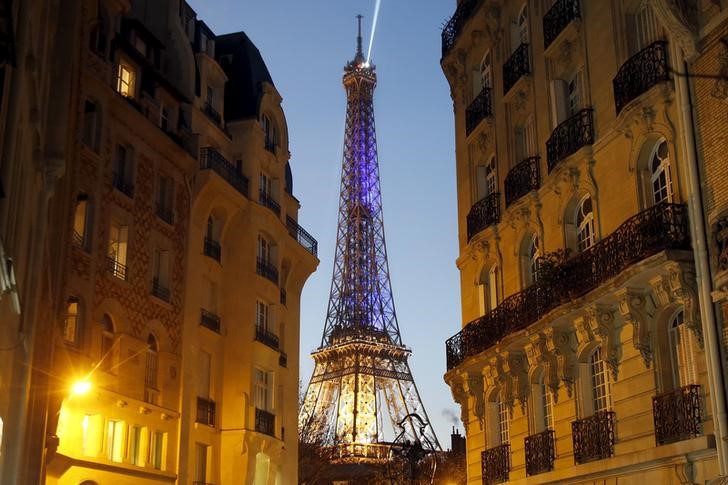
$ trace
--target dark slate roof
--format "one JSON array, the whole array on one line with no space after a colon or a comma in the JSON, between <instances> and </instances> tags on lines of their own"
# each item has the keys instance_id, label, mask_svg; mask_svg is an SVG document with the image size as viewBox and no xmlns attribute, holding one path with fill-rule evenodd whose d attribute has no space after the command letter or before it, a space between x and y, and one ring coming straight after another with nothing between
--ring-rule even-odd
<instances>
[{"instance_id":1,"label":"dark slate roof","mask_svg":"<svg viewBox=\"0 0 728 485\"><path fill-rule=\"evenodd\" d=\"M258 49L244 32L216 36L216 54L217 60L225 72L228 78L225 89L225 120L231 120L258 117L259 106L262 95L262 82L273 84L270 74Z\"/></svg>"}]
</instances>

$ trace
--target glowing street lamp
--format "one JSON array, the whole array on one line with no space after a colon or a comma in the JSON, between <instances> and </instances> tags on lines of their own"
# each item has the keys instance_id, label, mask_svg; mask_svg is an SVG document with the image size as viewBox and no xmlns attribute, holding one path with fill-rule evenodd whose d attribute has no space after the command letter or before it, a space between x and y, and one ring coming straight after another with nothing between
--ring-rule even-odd
<instances>
[{"instance_id":1,"label":"glowing street lamp","mask_svg":"<svg viewBox=\"0 0 728 485\"><path fill-rule=\"evenodd\" d=\"M71 394L77 396L85 395L90 391L92 386L90 381L86 380L80 380L73 383L71 387Z\"/></svg>"}]
</instances>

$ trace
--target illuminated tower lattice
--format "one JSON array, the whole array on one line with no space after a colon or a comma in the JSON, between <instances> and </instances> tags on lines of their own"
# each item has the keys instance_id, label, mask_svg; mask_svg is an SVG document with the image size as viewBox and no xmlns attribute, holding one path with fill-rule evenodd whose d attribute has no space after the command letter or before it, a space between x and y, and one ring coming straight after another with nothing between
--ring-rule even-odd
<instances>
[{"instance_id":1,"label":"illuminated tower lattice","mask_svg":"<svg viewBox=\"0 0 728 485\"><path fill-rule=\"evenodd\" d=\"M347 110L336 249L330 297L321 346L312 353L315 367L299 417L300 426L304 429L304 437L316 437L335 447L335 461L376 462L388 458L392 438L404 431L403 437L412 442L419 441L425 449L441 449L430 424L408 365L409 349L403 345L396 317L390 282L385 242L373 106L373 94L376 83L375 67L367 62L362 53L361 22L360 16L356 58L345 66L343 80L347 96Z\"/></svg>"}]
</instances>

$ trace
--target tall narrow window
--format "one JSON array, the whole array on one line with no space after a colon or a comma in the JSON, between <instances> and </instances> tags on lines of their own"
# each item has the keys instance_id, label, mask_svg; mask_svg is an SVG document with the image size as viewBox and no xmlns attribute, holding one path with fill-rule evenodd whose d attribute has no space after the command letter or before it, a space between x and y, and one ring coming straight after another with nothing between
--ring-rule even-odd
<instances>
[{"instance_id":1,"label":"tall narrow window","mask_svg":"<svg viewBox=\"0 0 728 485\"><path fill-rule=\"evenodd\" d=\"M684 320L684 311L682 309L671 318L668 330L672 361L673 377L673 388L683 387L697 382L696 378L695 361L693 349L694 342L692 333L687 327Z\"/></svg>"},{"instance_id":2,"label":"tall narrow window","mask_svg":"<svg viewBox=\"0 0 728 485\"><path fill-rule=\"evenodd\" d=\"M153 266L153 272L152 293L163 300L169 301L170 297L169 258L169 251L160 249L156 249L154 253Z\"/></svg>"},{"instance_id":3,"label":"tall narrow window","mask_svg":"<svg viewBox=\"0 0 728 485\"><path fill-rule=\"evenodd\" d=\"M99 105L97 102L87 99L84 104L83 130L82 135L82 139L85 145L98 153L100 146L101 122L101 113Z\"/></svg>"},{"instance_id":4,"label":"tall narrow window","mask_svg":"<svg viewBox=\"0 0 728 485\"><path fill-rule=\"evenodd\" d=\"M568 100L568 111L570 117L574 115L581 109L581 103L580 74L578 71L572 78L568 80L566 84Z\"/></svg>"},{"instance_id":5,"label":"tall narrow window","mask_svg":"<svg viewBox=\"0 0 728 485\"><path fill-rule=\"evenodd\" d=\"M134 98L135 96L135 90L136 72L132 65L122 59L119 63L117 70L116 91L125 97Z\"/></svg>"},{"instance_id":6,"label":"tall narrow window","mask_svg":"<svg viewBox=\"0 0 728 485\"><path fill-rule=\"evenodd\" d=\"M156 205L156 212L159 218L169 224L172 224L174 220L173 212L174 190L173 180L169 177L161 175L158 180L158 185Z\"/></svg>"},{"instance_id":7,"label":"tall narrow window","mask_svg":"<svg viewBox=\"0 0 728 485\"><path fill-rule=\"evenodd\" d=\"M591 196L585 195L577 206L576 215L577 243L578 251L582 252L590 248L594 243L594 220Z\"/></svg>"},{"instance_id":8,"label":"tall narrow window","mask_svg":"<svg viewBox=\"0 0 728 485\"><path fill-rule=\"evenodd\" d=\"M82 248L87 249L90 237L90 203L86 194L80 193L77 198L74 216L73 235L73 240L75 244Z\"/></svg>"},{"instance_id":9,"label":"tall narrow window","mask_svg":"<svg viewBox=\"0 0 728 485\"><path fill-rule=\"evenodd\" d=\"M545 383L545 376L542 375L539 383L540 391L540 404L542 409L543 421L542 425L544 430L549 429L554 429L553 412L553 398L552 394L547 387Z\"/></svg>"},{"instance_id":10,"label":"tall narrow window","mask_svg":"<svg viewBox=\"0 0 728 485\"><path fill-rule=\"evenodd\" d=\"M633 17L633 53L638 52L646 47L658 39L659 28L657 19L648 2L644 1Z\"/></svg>"},{"instance_id":11,"label":"tall narrow window","mask_svg":"<svg viewBox=\"0 0 728 485\"><path fill-rule=\"evenodd\" d=\"M516 158L515 163L518 163L536 154L536 137L534 119L530 115L523 125L517 127L515 133L516 140L515 141Z\"/></svg>"},{"instance_id":12,"label":"tall narrow window","mask_svg":"<svg viewBox=\"0 0 728 485\"><path fill-rule=\"evenodd\" d=\"M107 372L111 372L114 368L114 357L113 353L115 340L113 323L109 315L105 314L104 315L101 320L101 337L100 354L99 359L100 363L99 367Z\"/></svg>"},{"instance_id":13,"label":"tall narrow window","mask_svg":"<svg viewBox=\"0 0 728 485\"><path fill-rule=\"evenodd\" d=\"M490 299L490 310L495 309L499 305L500 301L500 280L499 269L497 265L493 265L489 272L489 285L491 289L489 293Z\"/></svg>"},{"instance_id":14,"label":"tall narrow window","mask_svg":"<svg viewBox=\"0 0 728 485\"><path fill-rule=\"evenodd\" d=\"M581 71L577 71L573 76L562 79L554 79L550 81L550 98L551 104L552 126L554 128L564 121L577 113L582 107L582 78Z\"/></svg>"},{"instance_id":15,"label":"tall narrow window","mask_svg":"<svg viewBox=\"0 0 728 485\"><path fill-rule=\"evenodd\" d=\"M270 317L270 305L259 300L256 303L256 325L258 329L262 330L267 332L272 331L272 323Z\"/></svg>"},{"instance_id":16,"label":"tall narrow window","mask_svg":"<svg viewBox=\"0 0 728 485\"><path fill-rule=\"evenodd\" d=\"M672 184L670 170L670 162L668 146L666 141L663 139L656 144L650 158L651 184L654 205L663 202L673 202Z\"/></svg>"},{"instance_id":17,"label":"tall narrow window","mask_svg":"<svg viewBox=\"0 0 728 485\"><path fill-rule=\"evenodd\" d=\"M107 259L109 265L109 269L114 276L125 280L127 276L127 270L126 266L127 262L128 236L128 226L119 224L114 222L110 225L109 243Z\"/></svg>"},{"instance_id":18,"label":"tall narrow window","mask_svg":"<svg viewBox=\"0 0 728 485\"><path fill-rule=\"evenodd\" d=\"M264 132L264 137L265 145L266 150L273 152L278 142L277 137L277 131L274 123L268 116L264 115L262 118L262 125Z\"/></svg>"},{"instance_id":19,"label":"tall narrow window","mask_svg":"<svg viewBox=\"0 0 728 485\"><path fill-rule=\"evenodd\" d=\"M197 371L198 383L197 396L206 399L210 399L211 391L211 370L212 358L211 354L201 349L198 355L198 364L199 366Z\"/></svg>"},{"instance_id":20,"label":"tall narrow window","mask_svg":"<svg viewBox=\"0 0 728 485\"><path fill-rule=\"evenodd\" d=\"M156 338L151 334L148 335L147 343L148 347L146 352L145 373L145 401L156 405L156 392L158 389L158 347Z\"/></svg>"},{"instance_id":21,"label":"tall narrow window","mask_svg":"<svg viewBox=\"0 0 728 485\"><path fill-rule=\"evenodd\" d=\"M610 384L608 370L602 356L602 351L601 347L597 347L590 356L589 360L589 364L592 392L592 410L594 413L607 410L611 407Z\"/></svg>"},{"instance_id":22,"label":"tall narrow window","mask_svg":"<svg viewBox=\"0 0 728 485\"><path fill-rule=\"evenodd\" d=\"M498 407L498 432L500 444L504 444L509 443L510 439L510 411L507 405L503 401L499 399L497 403Z\"/></svg>"},{"instance_id":23,"label":"tall narrow window","mask_svg":"<svg viewBox=\"0 0 728 485\"><path fill-rule=\"evenodd\" d=\"M271 260L271 250L270 243L264 237L259 235L258 238L257 255L258 259L268 264Z\"/></svg>"},{"instance_id":24,"label":"tall narrow window","mask_svg":"<svg viewBox=\"0 0 728 485\"><path fill-rule=\"evenodd\" d=\"M152 434L151 441L150 461L153 468L158 470L162 470L164 464L166 433L160 431L156 431Z\"/></svg>"},{"instance_id":25,"label":"tall narrow window","mask_svg":"<svg viewBox=\"0 0 728 485\"><path fill-rule=\"evenodd\" d=\"M123 421L109 420L107 424L106 444L107 458L108 460L120 463L123 461L124 453L124 441L125 443L124 430L125 426Z\"/></svg>"},{"instance_id":26,"label":"tall narrow window","mask_svg":"<svg viewBox=\"0 0 728 485\"><path fill-rule=\"evenodd\" d=\"M491 53L489 50L484 56L481 62L480 68L480 72L481 88L492 88L492 64Z\"/></svg>"},{"instance_id":27,"label":"tall narrow window","mask_svg":"<svg viewBox=\"0 0 728 485\"><path fill-rule=\"evenodd\" d=\"M129 197L133 197L133 158L131 148L120 144L116 148L113 172L113 183L115 188Z\"/></svg>"},{"instance_id":28,"label":"tall narrow window","mask_svg":"<svg viewBox=\"0 0 728 485\"><path fill-rule=\"evenodd\" d=\"M140 425L135 425L130 428L129 445L129 457L132 464L138 466L143 466L142 453L141 444L142 446L142 433L143 429Z\"/></svg>"},{"instance_id":29,"label":"tall narrow window","mask_svg":"<svg viewBox=\"0 0 728 485\"><path fill-rule=\"evenodd\" d=\"M207 472L208 450L208 446L204 444L200 443L195 443L195 483L207 483Z\"/></svg>"},{"instance_id":30,"label":"tall narrow window","mask_svg":"<svg viewBox=\"0 0 728 485\"><path fill-rule=\"evenodd\" d=\"M79 322L80 320L80 308L78 299L75 297L70 297L67 302L63 333L64 340L67 344L75 346L79 344L80 328Z\"/></svg>"},{"instance_id":31,"label":"tall narrow window","mask_svg":"<svg viewBox=\"0 0 728 485\"><path fill-rule=\"evenodd\" d=\"M477 200L481 200L486 197L496 192L497 192L497 169L495 157L491 157L486 165L480 165L476 168L477 172L476 176L477 190Z\"/></svg>"},{"instance_id":32,"label":"tall narrow window","mask_svg":"<svg viewBox=\"0 0 728 485\"><path fill-rule=\"evenodd\" d=\"M261 369L255 368L254 371L254 403L256 408L265 411L272 411L273 406L272 391L272 374Z\"/></svg>"},{"instance_id":33,"label":"tall narrow window","mask_svg":"<svg viewBox=\"0 0 728 485\"><path fill-rule=\"evenodd\" d=\"M531 238L528 247L528 255L527 253L528 262L526 283L530 285L536 282L538 275L538 265L541 254L539 240L538 236L534 234Z\"/></svg>"},{"instance_id":34,"label":"tall narrow window","mask_svg":"<svg viewBox=\"0 0 728 485\"><path fill-rule=\"evenodd\" d=\"M519 13L518 20L518 39L521 44L529 44L529 32L528 17L527 4L524 4Z\"/></svg>"}]
</instances>

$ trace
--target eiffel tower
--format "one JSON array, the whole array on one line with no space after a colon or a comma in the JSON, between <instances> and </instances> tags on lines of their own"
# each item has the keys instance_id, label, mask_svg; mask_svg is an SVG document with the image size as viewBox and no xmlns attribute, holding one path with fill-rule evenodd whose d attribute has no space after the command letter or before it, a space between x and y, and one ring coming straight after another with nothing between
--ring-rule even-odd
<instances>
[{"instance_id":1,"label":"eiffel tower","mask_svg":"<svg viewBox=\"0 0 728 485\"><path fill-rule=\"evenodd\" d=\"M321 346L311 354L316 364L299 415L299 424L306 436L317 436L333 449L333 462L381 464L389 459L394 439L420 444L425 450L440 450L440 446L426 413L408 364L411 351L402 342L396 316L390 281L385 241L373 105L373 95L376 84L375 66L369 64L362 53L361 16L357 16L359 28L356 57L344 67L343 83L347 96L347 109L336 248L330 296Z\"/></svg>"}]
</instances>

